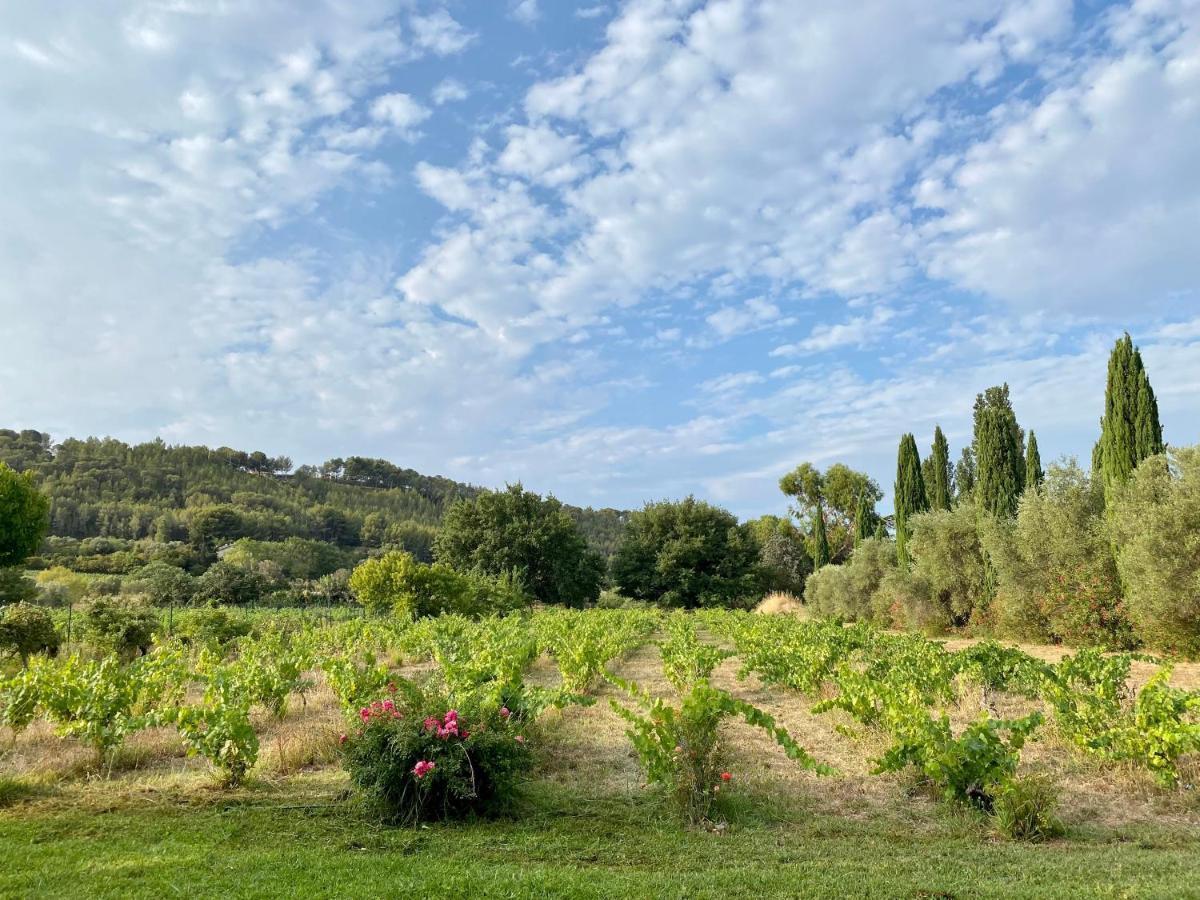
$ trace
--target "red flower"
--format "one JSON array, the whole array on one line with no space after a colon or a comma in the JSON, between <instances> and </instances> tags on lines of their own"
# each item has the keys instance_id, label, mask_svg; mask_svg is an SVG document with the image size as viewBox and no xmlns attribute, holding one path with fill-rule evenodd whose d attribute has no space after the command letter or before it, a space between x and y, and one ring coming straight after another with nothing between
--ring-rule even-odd
<instances>
[{"instance_id":1,"label":"red flower","mask_svg":"<svg viewBox=\"0 0 1200 900\"><path fill-rule=\"evenodd\" d=\"M721 780L726 782L730 781L732 777L731 773L727 771L720 773Z\"/></svg>"}]
</instances>

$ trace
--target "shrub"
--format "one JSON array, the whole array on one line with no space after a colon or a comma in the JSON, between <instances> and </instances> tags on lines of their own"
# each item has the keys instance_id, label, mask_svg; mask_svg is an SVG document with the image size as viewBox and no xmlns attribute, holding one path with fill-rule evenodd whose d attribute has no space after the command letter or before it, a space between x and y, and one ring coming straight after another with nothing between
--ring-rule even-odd
<instances>
[{"instance_id":1,"label":"shrub","mask_svg":"<svg viewBox=\"0 0 1200 900\"><path fill-rule=\"evenodd\" d=\"M927 578L911 571L896 567L886 573L873 598L874 607L878 610L881 620L895 626L918 631L928 634L942 634L952 626L952 620L948 611L935 597L934 591Z\"/></svg>"},{"instance_id":2,"label":"shrub","mask_svg":"<svg viewBox=\"0 0 1200 900\"><path fill-rule=\"evenodd\" d=\"M1010 779L995 789L993 799L993 819L998 832L1011 839L1038 842L1061 835L1065 829L1055 813L1059 796L1059 789L1049 777L1042 775L1029 775Z\"/></svg>"},{"instance_id":3,"label":"shrub","mask_svg":"<svg viewBox=\"0 0 1200 900\"><path fill-rule=\"evenodd\" d=\"M981 529L983 543L997 577L996 624L1002 632L1026 639L1060 642L1078 646L1097 645L1118 648L1132 646L1132 629L1121 600L1119 582L1103 507L1103 485L1094 482L1073 462L1051 466L1043 485L1022 495L1016 519L1011 524L988 520Z\"/></svg>"},{"instance_id":4,"label":"shrub","mask_svg":"<svg viewBox=\"0 0 1200 900\"><path fill-rule=\"evenodd\" d=\"M1117 548L1117 564L1126 596L1127 609L1138 637L1149 647L1200 657L1200 446L1175 449L1170 455L1150 457L1138 465L1129 481L1115 491L1111 513Z\"/></svg>"},{"instance_id":5,"label":"shrub","mask_svg":"<svg viewBox=\"0 0 1200 900\"><path fill-rule=\"evenodd\" d=\"M976 509L969 504L961 504L952 510L935 510L913 516L909 524L912 530L909 548L913 561L912 571L915 578L927 584L933 602L954 627L963 627L987 607L989 586L982 548L976 524Z\"/></svg>"},{"instance_id":6,"label":"shrub","mask_svg":"<svg viewBox=\"0 0 1200 900\"><path fill-rule=\"evenodd\" d=\"M197 587L196 580L180 568L160 561L154 561L142 568L130 581L131 590L144 596L151 605L158 607L174 605L185 605L191 602Z\"/></svg>"},{"instance_id":7,"label":"shrub","mask_svg":"<svg viewBox=\"0 0 1200 900\"><path fill-rule=\"evenodd\" d=\"M8 606L0 610L0 654L9 653L20 657L23 665L28 663L29 656L38 653L56 655L60 645L60 637L48 612L42 608L23 602Z\"/></svg>"},{"instance_id":8,"label":"shrub","mask_svg":"<svg viewBox=\"0 0 1200 900\"><path fill-rule=\"evenodd\" d=\"M845 621L879 622L884 620L884 611L875 600L875 594L885 577L896 568L895 546L892 541L872 538L862 542L843 565L825 565L809 577L805 589L805 603L813 613Z\"/></svg>"},{"instance_id":9,"label":"shrub","mask_svg":"<svg viewBox=\"0 0 1200 900\"><path fill-rule=\"evenodd\" d=\"M250 571L233 564L222 561L214 564L198 579L193 597L194 602L202 604L226 604L243 606L255 605L261 601L267 589L266 579L256 572Z\"/></svg>"},{"instance_id":10,"label":"shrub","mask_svg":"<svg viewBox=\"0 0 1200 900\"><path fill-rule=\"evenodd\" d=\"M529 770L532 760L529 744L503 708L488 714L447 709L447 702L434 696L421 697L399 707L392 699L376 701L360 710L360 729L343 739L345 766L353 783L375 804L386 821L403 824L497 812L511 802L520 776Z\"/></svg>"},{"instance_id":11,"label":"shrub","mask_svg":"<svg viewBox=\"0 0 1200 900\"><path fill-rule=\"evenodd\" d=\"M88 641L98 648L128 658L148 652L153 643L153 636L160 626L157 617L150 609L139 605L106 598L101 598L92 602L84 614L84 629Z\"/></svg>"},{"instance_id":12,"label":"shrub","mask_svg":"<svg viewBox=\"0 0 1200 900\"><path fill-rule=\"evenodd\" d=\"M404 617L420 617L454 613L476 617L498 612L508 612L528 605L528 599L518 578L510 574L500 577L491 577L477 572L462 574L441 563L427 564L418 562L410 553L390 552L380 557L366 560L355 569L350 578L350 587L358 601L370 611L377 613L391 612Z\"/></svg>"},{"instance_id":13,"label":"shrub","mask_svg":"<svg viewBox=\"0 0 1200 900\"><path fill-rule=\"evenodd\" d=\"M89 579L62 566L55 566L38 573L35 578L47 605L62 606L81 601L89 592Z\"/></svg>"},{"instance_id":14,"label":"shrub","mask_svg":"<svg viewBox=\"0 0 1200 900\"><path fill-rule=\"evenodd\" d=\"M201 755L222 772L225 783L230 786L239 785L258 758L259 741L249 718L250 699L225 669L218 669L211 674L201 704L171 706L158 715L159 722L176 726L188 749L189 755Z\"/></svg>"},{"instance_id":15,"label":"shrub","mask_svg":"<svg viewBox=\"0 0 1200 900\"><path fill-rule=\"evenodd\" d=\"M175 618L174 633L183 643L188 645L221 648L242 637L249 635L252 629L250 620L244 616L220 607L210 607L183 612Z\"/></svg>"}]
</instances>

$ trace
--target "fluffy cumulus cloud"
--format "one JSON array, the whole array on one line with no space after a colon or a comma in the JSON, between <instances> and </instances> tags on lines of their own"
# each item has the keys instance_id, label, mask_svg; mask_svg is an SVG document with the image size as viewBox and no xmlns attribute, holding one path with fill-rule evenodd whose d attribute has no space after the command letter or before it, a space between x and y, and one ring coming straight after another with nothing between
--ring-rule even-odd
<instances>
[{"instance_id":1,"label":"fluffy cumulus cloud","mask_svg":"<svg viewBox=\"0 0 1200 900\"><path fill-rule=\"evenodd\" d=\"M780 471L805 458L866 466L887 485L896 435L942 423L953 441L964 442L975 391L1009 380L1022 422L1037 428L1045 455L1087 452L1096 426L1107 346L1126 327L1142 342L1171 440L1184 443L1200 409L1200 255L1194 250L1200 205L1200 2L1141 0L1099 6L1059 0L812 0L637 0L566 7L514 0L495 9L429 0L204 5L118 0L102 7L13 4L0 11L0 291L9 339L0 363L0 424L261 447L307 460L360 451L487 484L518 478L570 500L618 505L695 490L747 513L783 508L774 486Z\"/></svg>"}]
</instances>

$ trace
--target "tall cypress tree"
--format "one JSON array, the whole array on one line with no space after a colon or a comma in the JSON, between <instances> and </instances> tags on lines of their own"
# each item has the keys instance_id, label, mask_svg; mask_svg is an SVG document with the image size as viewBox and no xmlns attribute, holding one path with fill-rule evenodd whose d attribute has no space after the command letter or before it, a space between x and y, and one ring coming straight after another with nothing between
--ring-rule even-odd
<instances>
[{"instance_id":1,"label":"tall cypress tree","mask_svg":"<svg viewBox=\"0 0 1200 900\"><path fill-rule=\"evenodd\" d=\"M1025 468L1023 449L1023 436L1011 404L1008 385L989 388L977 397L974 413L975 428L974 451L977 479L974 492L976 502L983 511L993 516L1010 517L1015 514L1017 503L1024 486Z\"/></svg>"},{"instance_id":2,"label":"tall cypress tree","mask_svg":"<svg viewBox=\"0 0 1200 900\"><path fill-rule=\"evenodd\" d=\"M966 446L962 450L959 462L956 464L954 481L956 492L955 496L956 502L972 502L976 480L976 467L974 453L971 446Z\"/></svg>"},{"instance_id":3,"label":"tall cypress tree","mask_svg":"<svg viewBox=\"0 0 1200 900\"><path fill-rule=\"evenodd\" d=\"M1104 411L1099 446L1099 461L1107 493L1127 480L1135 467L1145 458L1165 451L1156 398L1146 373L1139 350L1133 344L1127 332L1115 345L1109 359Z\"/></svg>"},{"instance_id":4,"label":"tall cypress tree","mask_svg":"<svg viewBox=\"0 0 1200 900\"><path fill-rule=\"evenodd\" d=\"M953 479L949 457L949 445L940 427L936 425L931 454L927 461L929 474L925 479L925 486L928 493L929 507L935 510L948 510L951 506Z\"/></svg>"},{"instance_id":5,"label":"tall cypress tree","mask_svg":"<svg viewBox=\"0 0 1200 900\"><path fill-rule=\"evenodd\" d=\"M921 469L921 462L914 436L910 432L902 437L898 451L897 472L894 490L897 554L901 565L907 566L909 562L908 543L911 536L911 516L929 509Z\"/></svg>"},{"instance_id":6,"label":"tall cypress tree","mask_svg":"<svg viewBox=\"0 0 1200 900\"><path fill-rule=\"evenodd\" d=\"M889 535L885 521L881 517L878 521L874 534L874 538L878 540L887 540Z\"/></svg>"},{"instance_id":7,"label":"tall cypress tree","mask_svg":"<svg viewBox=\"0 0 1200 900\"><path fill-rule=\"evenodd\" d=\"M818 498L814 520L814 533L812 539L812 555L814 566L814 571L829 563L831 558L830 546L829 546L822 502Z\"/></svg>"},{"instance_id":8,"label":"tall cypress tree","mask_svg":"<svg viewBox=\"0 0 1200 900\"><path fill-rule=\"evenodd\" d=\"M1035 488L1041 484L1044 478L1044 472L1041 465L1039 450L1034 431L1030 429L1029 433L1025 456L1025 481L1026 489Z\"/></svg>"},{"instance_id":9,"label":"tall cypress tree","mask_svg":"<svg viewBox=\"0 0 1200 900\"><path fill-rule=\"evenodd\" d=\"M857 547L862 541L871 537L873 533L873 515L865 494L860 493L856 505L854 521L854 546Z\"/></svg>"}]
</instances>

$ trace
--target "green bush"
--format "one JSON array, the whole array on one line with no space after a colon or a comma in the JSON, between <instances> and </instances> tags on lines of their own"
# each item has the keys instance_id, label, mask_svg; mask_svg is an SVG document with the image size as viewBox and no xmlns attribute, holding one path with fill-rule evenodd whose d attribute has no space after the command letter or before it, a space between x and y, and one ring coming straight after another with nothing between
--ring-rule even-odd
<instances>
[{"instance_id":1,"label":"green bush","mask_svg":"<svg viewBox=\"0 0 1200 900\"><path fill-rule=\"evenodd\" d=\"M808 577L805 589L805 603L815 614L845 621L885 622L887 605L881 605L875 595L885 577L896 569L895 545L891 540L871 538L863 541L846 562L840 565L826 565Z\"/></svg>"},{"instance_id":2,"label":"green bush","mask_svg":"<svg viewBox=\"0 0 1200 900\"><path fill-rule=\"evenodd\" d=\"M50 614L40 607L21 602L4 607L0 612L0 654L11 654L20 657L22 664L26 664L30 656L37 653L57 654L61 640Z\"/></svg>"},{"instance_id":3,"label":"green bush","mask_svg":"<svg viewBox=\"0 0 1200 900\"><path fill-rule=\"evenodd\" d=\"M84 612L84 631L87 641L99 649L126 658L147 653L153 644L153 637L159 626L158 618L152 610L138 604L105 598L101 598L92 602Z\"/></svg>"},{"instance_id":4,"label":"green bush","mask_svg":"<svg viewBox=\"0 0 1200 900\"><path fill-rule=\"evenodd\" d=\"M1059 789L1049 777L1042 775L1029 775L1010 779L995 789L993 799L993 819L998 832L1011 839L1038 842L1061 835L1064 829L1055 812L1059 796Z\"/></svg>"},{"instance_id":5,"label":"green bush","mask_svg":"<svg viewBox=\"0 0 1200 900\"><path fill-rule=\"evenodd\" d=\"M751 529L739 525L735 515L689 496L682 501L647 504L643 510L633 512L610 566L612 580L621 593L634 599L679 608L723 606L748 607L762 590L758 543Z\"/></svg>"},{"instance_id":6,"label":"green bush","mask_svg":"<svg viewBox=\"0 0 1200 900\"><path fill-rule=\"evenodd\" d=\"M266 593L267 583L263 576L228 562L221 561L214 564L197 580L192 601L199 604L225 604L241 606L252 606L260 603Z\"/></svg>"},{"instance_id":7,"label":"green bush","mask_svg":"<svg viewBox=\"0 0 1200 900\"><path fill-rule=\"evenodd\" d=\"M1104 510L1103 484L1093 481L1073 462L1052 466L1040 488L1023 494L1016 518L1010 523L988 520L982 524L981 537L996 575L995 622L998 630L1013 637L1081 646L1131 647L1135 639L1125 611Z\"/></svg>"},{"instance_id":8,"label":"green bush","mask_svg":"<svg viewBox=\"0 0 1200 900\"><path fill-rule=\"evenodd\" d=\"M392 612L403 617L421 617L452 613L475 617L511 611L530 605L520 579L510 573L496 578L477 572L462 574L441 563L425 564L417 561L410 553L390 552L382 556L366 560L357 567L350 577L350 587L358 601L372 613Z\"/></svg>"},{"instance_id":9,"label":"green bush","mask_svg":"<svg viewBox=\"0 0 1200 900\"><path fill-rule=\"evenodd\" d=\"M130 588L133 592L142 594L151 605L158 607L174 605L186 605L191 602L197 588L196 579L180 568L160 561L148 563L130 579Z\"/></svg>"},{"instance_id":10,"label":"green bush","mask_svg":"<svg viewBox=\"0 0 1200 900\"><path fill-rule=\"evenodd\" d=\"M345 738L343 761L354 785L376 805L385 821L403 824L499 812L510 804L521 776L529 771L533 757L525 737L504 708L487 713L450 710L447 702L439 697L416 695L398 706L392 698L376 701L360 710L360 729Z\"/></svg>"},{"instance_id":11,"label":"green bush","mask_svg":"<svg viewBox=\"0 0 1200 900\"><path fill-rule=\"evenodd\" d=\"M34 601L40 596L37 584L31 579L25 576L20 568L8 568L0 568L0 607L11 604Z\"/></svg>"},{"instance_id":12,"label":"green bush","mask_svg":"<svg viewBox=\"0 0 1200 900\"><path fill-rule=\"evenodd\" d=\"M910 519L911 535L909 546L914 578L928 586L929 597L935 608L955 627L963 627L986 614L989 594L989 581L976 523L977 512L971 504L961 504L951 510L936 510L918 514Z\"/></svg>"},{"instance_id":13,"label":"green bush","mask_svg":"<svg viewBox=\"0 0 1200 900\"><path fill-rule=\"evenodd\" d=\"M48 529L50 501L37 487L30 472L19 474L4 463L0 461L0 567L13 566L19 564L36 551Z\"/></svg>"},{"instance_id":14,"label":"green bush","mask_svg":"<svg viewBox=\"0 0 1200 900\"><path fill-rule=\"evenodd\" d=\"M252 623L244 616L220 606L184 611L176 615L174 622L174 635L185 644L221 648L242 637L249 635L252 630Z\"/></svg>"},{"instance_id":15,"label":"green bush","mask_svg":"<svg viewBox=\"0 0 1200 900\"><path fill-rule=\"evenodd\" d=\"M1137 635L1148 647L1200 657L1200 446L1174 449L1169 456L1150 457L1138 465L1129 481L1114 492L1111 514L1117 547L1117 565L1126 597L1126 605Z\"/></svg>"}]
</instances>

